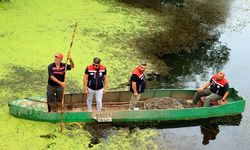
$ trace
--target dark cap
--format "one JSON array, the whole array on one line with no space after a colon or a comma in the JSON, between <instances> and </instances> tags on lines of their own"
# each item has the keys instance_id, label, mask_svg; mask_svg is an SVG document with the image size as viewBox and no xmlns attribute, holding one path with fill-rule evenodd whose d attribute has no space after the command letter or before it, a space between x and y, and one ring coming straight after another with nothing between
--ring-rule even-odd
<instances>
[{"instance_id":1,"label":"dark cap","mask_svg":"<svg viewBox=\"0 0 250 150\"><path fill-rule=\"evenodd\" d=\"M100 64L101 63L101 59L97 57L96 57L93 59L93 63L96 64Z\"/></svg>"}]
</instances>

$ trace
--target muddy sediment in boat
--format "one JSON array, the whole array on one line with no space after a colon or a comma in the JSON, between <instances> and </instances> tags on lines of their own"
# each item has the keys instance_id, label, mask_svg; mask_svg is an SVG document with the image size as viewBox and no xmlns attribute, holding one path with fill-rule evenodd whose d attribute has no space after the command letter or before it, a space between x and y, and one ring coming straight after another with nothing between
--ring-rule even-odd
<instances>
[{"instance_id":1,"label":"muddy sediment in boat","mask_svg":"<svg viewBox=\"0 0 250 150\"><path fill-rule=\"evenodd\" d=\"M159 98L156 97L154 98L149 99L144 102L144 109L179 109L188 108L195 107L192 104L192 99L179 99L167 97L163 97Z\"/></svg>"}]
</instances>

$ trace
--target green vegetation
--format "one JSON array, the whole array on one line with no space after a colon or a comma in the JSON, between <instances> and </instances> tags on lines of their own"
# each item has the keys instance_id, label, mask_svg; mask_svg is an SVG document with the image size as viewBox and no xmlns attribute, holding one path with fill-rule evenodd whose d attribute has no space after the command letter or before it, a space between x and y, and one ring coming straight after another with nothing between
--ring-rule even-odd
<instances>
[{"instance_id":1,"label":"green vegetation","mask_svg":"<svg viewBox=\"0 0 250 150\"><path fill-rule=\"evenodd\" d=\"M76 64L76 68L68 73L68 92L79 92L82 88L82 78L85 67L92 62L93 57L98 56L102 59L103 64L107 66L109 76L110 88L114 89L128 81L131 72L138 63L139 59L146 59L151 64L149 70L154 70L153 64L162 63L156 60L155 56L151 56L146 58L138 51L133 43L134 39L148 33L149 29L154 28L154 31L162 31L162 26L156 26L157 21L157 17L144 11L111 1L103 3L102 1L78 0L73 1L69 0L31 0L26 0L22 1L14 0L9 1L0 1L0 68L0 108L0 141L1 139L0 149L84 149L88 148L91 137L87 131L82 129L76 130L66 130L64 134L59 134L59 125L25 120L16 118L9 115L7 104L9 100L36 95L44 95L46 90L47 78L47 65L53 61L55 52L62 52L66 54L68 49L73 28L74 23L78 21L78 26L76 38L73 45L72 56ZM121 129L93 148L97 148L114 149L120 148L133 149L143 145L142 149L147 148L155 148L149 139L156 135L155 130L147 130L137 131L131 135L127 129Z\"/></svg>"}]
</instances>

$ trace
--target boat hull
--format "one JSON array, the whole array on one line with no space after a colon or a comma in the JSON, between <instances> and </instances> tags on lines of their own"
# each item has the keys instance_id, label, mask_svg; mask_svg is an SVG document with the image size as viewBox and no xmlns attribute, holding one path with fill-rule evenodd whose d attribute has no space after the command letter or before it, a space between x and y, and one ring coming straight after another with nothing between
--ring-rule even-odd
<instances>
[{"instance_id":1,"label":"boat hull","mask_svg":"<svg viewBox=\"0 0 250 150\"><path fill-rule=\"evenodd\" d=\"M245 105L245 101L243 97L239 96L234 88L230 88L229 103L222 105L215 106L211 107L187 108L177 109L162 109L130 111L128 110L106 111L99 113L93 112L93 113L84 111L82 112L72 112L56 113L58 112L51 113L47 112L47 106L45 97L33 97L11 101L9 104L9 111L11 115L21 118L26 119L39 121L54 122L60 122L63 116L64 122L126 122L139 122L162 121L185 120L201 119L205 118L227 116L233 115L240 114L244 111ZM163 90L148 90L142 95L142 99L146 99L154 97L163 97L192 98L196 90L182 89L165 89ZM112 92L109 92L104 100L112 102L115 99L121 102L125 101L129 101L130 93L125 91L116 91ZM83 102L87 95L80 93L76 94L71 94L65 95L65 101L67 105L74 102L79 101ZM30 101L35 103L27 107L26 103ZM100 115L104 115L104 120L100 120Z\"/></svg>"}]
</instances>

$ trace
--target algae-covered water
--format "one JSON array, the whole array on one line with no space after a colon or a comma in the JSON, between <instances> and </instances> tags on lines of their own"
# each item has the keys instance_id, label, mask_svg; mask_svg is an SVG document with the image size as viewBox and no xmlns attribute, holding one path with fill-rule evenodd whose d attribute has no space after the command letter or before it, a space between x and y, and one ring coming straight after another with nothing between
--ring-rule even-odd
<instances>
[{"instance_id":1,"label":"algae-covered water","mask_svg":"<svg viewBox=\"0 0 250 150\"><path fill-rule=\"evenodd\" d=\"M91 63L93 57L97 56L101 58L104 65L108 67L109 81L109 89L126 89L131 70L136 67L139 61L143 59L149 63L147 73L158 77L149 77L148 88L175 88L190 87L195 88L207 79L210 74L225 67L226 73L233 75L228 77L236 87L241 90L243 95L249 98L249 84L237 78L241 71L246 72L239 78L246 78L249 73L249 64L242 60L247 60L245 53L247 44L243 39L250 39L245 32L249 34L249 20L243 18L249 11L249 1L243 0L239 3L233 0L214 0L210 1L202 0L179 0L149 1L143 0L139 1L115 0L106 1L96 0L45 0L41 1L37 0L0 0L0 140L0 149L119 149L180 149L184 147L188 149L224 149L233 149L238 146L242 149L247 149L247 142L250 137L249 133L243 131L249 128L246 123L249 116L249 109L243 116L243 124L239 127L224 127L219 135L218 142L221 146L216 146L216 142L206 147L201 144L200 130L196 127L191 128L158 130L151 128L141 130L137 128L120 128L109 126L90 126L83 124L66 124L66 129L62 135L58 124L30 121L9 116L7 103L11 100L36 95L45 95L47 80L47 65L52 62L56 52L67 54L74 25L76 21L78 25L76 36L71 54L76 66L73 70L67 73L67 92L82 92L82 80L84 68ZM237 46L237 40L242 38L241 48ZM237 15L234 11L243 13ZM224 134L228 131L232 134ZM233 36L234 41L230 41ZM238 68L235 73L234 68ZM232 138L233 134L237 136Z\"/></svg>"},{"instance_id":2,"label":"algae-covered water","mask_svg":"<svg viewBox=\"0 0 250 150\"><path fill-rule=\"evenodd\" d=\"M135 38L146 33L149 29L153 27L157 30L161 30L161 26L155 27L157 17L145 11L127 6L113 1L106 2L98 1L89 1L77 0L73 1L49 0L26 0L24 1L12 0L10 1L0 1L0 74L0 103L1 107L0 114L0 149L87 149L91 141L91 137L89 133L82 129L66 131L63 135L59 133L59 125L47 123L30 121L14 118L8 114L8 101L19 98L34 95L44 95L47 79L47 65L53 61L55 53L60 52L66 54L69 46L74 24L78 22L78 27L71 55L75 62L76 66L74 70L68 73L68 91L81 92L83 72L86 66L91 63L93 57L98 56L102 59L103 64L107 66L109 74L109 88L114 88L120 83L127 82L131 70L138 64L139 58L142 58L141 54L134 49L133 45L127 44ZM130 134L126 129L122 130L117 130L117 133L101 144L92 148L97 149L101 147L107 149L111 148L115 149L119 148L126 149L138 147L140 145L146 145L141 148L154 147L147 139L154 137L156 132L149 129L144 131L139 131L134 134ZM153 59L148 61L154 63L154 57L150 57Z\"/></svg>"}]
</instances>

